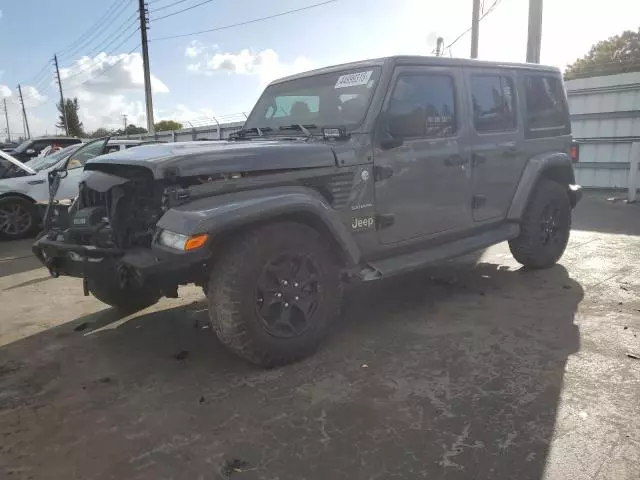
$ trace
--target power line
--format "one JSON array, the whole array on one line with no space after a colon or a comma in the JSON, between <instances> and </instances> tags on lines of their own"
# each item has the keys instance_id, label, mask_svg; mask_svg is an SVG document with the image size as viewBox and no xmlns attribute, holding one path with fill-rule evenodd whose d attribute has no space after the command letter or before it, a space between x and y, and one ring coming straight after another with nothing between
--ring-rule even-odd
<instances>
[{"instance_id":1,"label":"power line","mask_svg":"<svg viewBox=\"0 0 640 480\"><path fill-rule=\"evenodd\" d=\"M112 55L123 45L129 40L139 31L139 27L134 30L115 47L113 49L110 55ZM71 79L81 76L87 73L87 71L82 71L68 76L63 79L66 82ZM73 86L70 88L76 88L82 85L91 80L91 77L84 82ZM123 59L119 59L117 63L118 63ZM133 50L137 49L139 47L135 47ZM100 75L101 75L105 72L103 71ZM125 55L131 54L130 52Z\"/></svg>"},{"instance_id":2,"label":"power line","mask_svg":"<svg viewBox=\"0 0 640 480\"><path fill-rule=\"evenodd\" d=\"M495 0L480 17L478 22L480 22L487 16L495 10L502 0ZM449 49L459 41L463 37L472 30L473 27L471 26L463 32L457 37L451 43L444 48Z\"/></svg>"},{"instance_id":3,"label":"power line","mask_svg":"<svg viewBox=\"0 0 640 480\"><path fill-rule=\"evenodd\" d=\"M100 27L96 28L84 43L80 44L69 53L63 53L59 56L70 59L77 55L82 49L87 49L89 45L100 38L109 28L127 9L128 4L125 2L119 4L119 6L125 7L118 10L118 7L112 12L109 18L104 21ZM120 29L124 24L128 23L133 16L125 20L117 29Z\"/></svg>"},{"instance_id":4,"label":"power line","mask_svg":"<svg viewBox=\"0 0 640 480\"><path fill-rule=\"evenodd\" d=\"M158 12L171 7L178 5L187 1L189 0L179 0L177 1L172 3L164 6L153 9L151 12L152 13ZM149 2L147 3L152 4L157 2L159 0L156 0L156 2Z\"/></svg>"},{"instance_id":5,"label":"power line","mask_svg":"<svg viewBox=\"0 0 640 480\"><path fill-rule=\"evenodd\" d=\"M107 20L109 16L113 11L118 4L123 2L125 0L115 0L110 6L104 14L88 29L81 35L68 45L61 50L60 51L61 55L66 51L76 47L79 43L85 40L85 38L91 36L99 26L103 25L105 20Z\"/></svg>"},{"instance_id":6,"label":"power line","mask_svg":"<svg viewBox=\"0 0 640 480\"><path fill-rule=\"evenodd\" d=\"M161 37L148 40L151 41L159 41L196 35L218 31L246 25L256 23L283 16L307 10L337 2L338 0L326 0L326 1L291 10L286 11L271 15L233 24L217 27L210 29L194 32Z\"/></svg>"},{"instance_id":7,"label":"power line","mask_svg":"<svg viewBox=\"0 0 640 480\"><path fill-rule=\"evenodd\" d=\"M102 70L99 74L94 77L90 78L83 82L74 86L76 88L96 79L103 75L112 69L117 65L121 63L127 56L131 54L139 48L140 48L141 44L138 44L128 52L124 54L121 58L108 67Z\"/></svg>"},{"instance_id":8,"label":"power line","mask_svg":"<svg viewBox=\"0 0 640 480\"><path fill-rule=\"evenodd\" d=\"M210 3L216 0L205 0L199 3L175 12L170 13L160 17L153 19L153 21L157 21L180 14L181 13L191 10L203 5Z\"/></svg>"}]
</instances>

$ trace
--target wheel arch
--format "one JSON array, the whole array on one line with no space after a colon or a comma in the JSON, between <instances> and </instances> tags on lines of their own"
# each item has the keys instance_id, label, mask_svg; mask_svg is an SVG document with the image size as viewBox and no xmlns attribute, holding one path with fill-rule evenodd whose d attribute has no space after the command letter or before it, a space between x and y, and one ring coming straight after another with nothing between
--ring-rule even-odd
<instances>
[{"instance_id":1,"label":"wheel arch","mask_svg":"<svg viewBox=\"0 0 640 480\"><path fill-rule=\"evenodd\" d=\"M538 155L529 160L521 177L512 201L507 215L507 219L516 221L521 218L532 194L541 179L551 180L567 187L568 194L570 194L570 190L569 186L575 184L575 177L570 156L563 152L554 152L556 153ZM572 206L575 206L575 202L572 197Z\"/></svg>"},{"instance_id":2,"label":"wheel arch","mask_svg":"<svg viewBox=\"0 0 640 480\"><path fill-rule=\"evenodd\" d=\"M33 204L36 204L36 200L25 194L24 194L17 192L8 192L0 194L0 200L3 200L7 198L13 198L11 197L20 198L26 200Z\"/></svg>"}]
</instances>

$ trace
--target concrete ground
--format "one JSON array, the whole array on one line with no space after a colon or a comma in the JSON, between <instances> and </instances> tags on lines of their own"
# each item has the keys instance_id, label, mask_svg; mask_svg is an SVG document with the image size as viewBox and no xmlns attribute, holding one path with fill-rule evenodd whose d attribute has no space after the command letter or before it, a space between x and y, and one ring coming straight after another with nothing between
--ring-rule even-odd
<instances>
[{"instance_id":1,"label":"concrete ground","mask_svg":"<svg viewBox=\"0 0 640 480\"><path fill-rule=\"evenodd\" d=\"M116 312L81 292L81 282L70 278L50 279L29 254L29 242L0 243L0 478L19 479L379 479L640 479L640 360L627 355L640 355L640 207L610 202L598 194L587 197L576 211L571 243L559 266L546 271L522 272L502 244L484 252L477 265L469 258L420 273L355 289L349 296L332 339L313 358L285 368L267 371L246 364L222 348L206 324L205 304L198 288L182 288L182 300L168 300L130 317L119 318Z\"/></svg>"}]
</instances>

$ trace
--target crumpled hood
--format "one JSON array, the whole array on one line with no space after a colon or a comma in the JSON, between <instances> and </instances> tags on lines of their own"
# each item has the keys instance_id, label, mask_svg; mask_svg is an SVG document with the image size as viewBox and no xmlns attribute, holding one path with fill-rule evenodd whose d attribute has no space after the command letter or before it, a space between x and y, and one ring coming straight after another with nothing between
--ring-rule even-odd
<instances>
[{"instance_id":1,"label":"crumpled hood","mask_svg":"<svg viewBox=\"0 0 640 480\"><path fill-rule=\"evenodd\" d=\"M152 170L155 178L163 178L169 176L179 176L183 177L213 174L266 170L286 170L290 169L335 166L337 162L335 153L331 146L324 143L309 143L302 141L257 140L250 141L229 141L189 142L147 145L102 156L88 162L86 170L91 170L91 164L106 164L144 166Z\"/></svg>"}]
</instances>

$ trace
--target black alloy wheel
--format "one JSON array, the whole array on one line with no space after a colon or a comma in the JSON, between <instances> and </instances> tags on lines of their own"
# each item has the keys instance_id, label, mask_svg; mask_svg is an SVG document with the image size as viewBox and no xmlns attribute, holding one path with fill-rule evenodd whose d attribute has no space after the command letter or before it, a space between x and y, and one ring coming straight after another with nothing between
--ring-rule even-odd
<instances>
[{"instance_id":1,"label":"black alloy wheel","mask_svg":"<svg viewBox=\"0 0 640 480\"><path fill-rule=\"evenodd\" d=\"M322 293L322 286L319 282L319 268L310 257L305 255L284 254L279 256L265 265L256 285L256 304L257 314L268 334L281 338L290 338L302 334L309 326L317 309Z\"/></svg>"}]
</instances>

